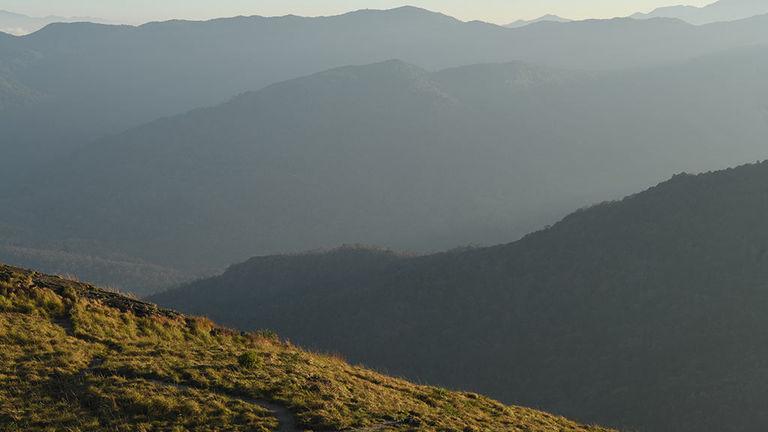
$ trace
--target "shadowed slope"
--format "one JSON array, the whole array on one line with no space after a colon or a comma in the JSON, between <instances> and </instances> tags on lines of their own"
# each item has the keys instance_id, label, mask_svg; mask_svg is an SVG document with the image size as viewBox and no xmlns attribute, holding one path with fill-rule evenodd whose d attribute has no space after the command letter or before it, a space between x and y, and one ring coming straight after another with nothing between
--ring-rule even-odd
<instances>
[{"instance_id":1,"label":"shadowed slope","mask_svg":"<svg viewBox=\"0 0 768 432\"><path fill-rule=\"evenodd\" d=\"M241 328L273 328L297 342L320 349L339 351L356 361L429 382L490 393L499 398L629 430L661 432L750 431L768 428L768 417L758 402L767 398L768 320L763 312L768 303L768 162L700 175L681 175L639 194L574 213L552 227L506 245L409 258L347 249L321 254L258 258L233 267L219 277L205 280L153 297L154 301L191 312L204 313Z\"/></svg>"}]
</instances>

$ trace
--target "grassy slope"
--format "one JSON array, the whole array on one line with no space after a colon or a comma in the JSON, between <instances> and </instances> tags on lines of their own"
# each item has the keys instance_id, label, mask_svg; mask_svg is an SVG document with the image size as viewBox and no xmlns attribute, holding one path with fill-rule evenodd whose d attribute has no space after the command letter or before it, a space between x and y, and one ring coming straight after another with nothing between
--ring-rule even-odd
<instances>
[{"instance_id":1,"label":"grassy slope","mask_svg":"<svg viewBox=\"0 0 768 432\"><path fill-rule=\"evenodd\" d=\"M162 430L212 430L212 425L227 431L249 430L268 431L277 429L279 423L270 411L257 404L258 399L289 407L302 427L312 430L345 430L382 425L374 430L578 432L607 430L601 428L580 426L568 420L530 409L506 406L475 394L455 392L413 384L350 365L337 358L309 353L266 334L242 334L220 328L203 318L191 318L72 281L0 265L0 429L7 431L23 430L66 431L94 430L137 431Z\"/></svg>"}]
</instances>

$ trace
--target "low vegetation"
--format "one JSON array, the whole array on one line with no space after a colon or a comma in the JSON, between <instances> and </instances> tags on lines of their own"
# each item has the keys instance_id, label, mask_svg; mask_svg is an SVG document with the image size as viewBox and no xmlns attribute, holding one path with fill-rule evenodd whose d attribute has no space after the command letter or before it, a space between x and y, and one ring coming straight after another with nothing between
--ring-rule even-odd
<instances>
[{"instance_id":1,"label":"low vegetation","mask_svg":"<svg viewBox=\"0 0 768 432\"><path fill-rule=\"evenodd\" d=\"M179 431L196 430L257 431L290 430L274 407L282 407L297 424L295 430L334 431L354 430L425 431L454 431L599 432L607 429L581 426L568 420L530 409L506 406L481 396L413 384L345 363L339 358L310 353L264 332L249 334L224 329L203 318L193 318L77 282L0 265L0 428L4 431Z\"/></svg>"}]
</instances>

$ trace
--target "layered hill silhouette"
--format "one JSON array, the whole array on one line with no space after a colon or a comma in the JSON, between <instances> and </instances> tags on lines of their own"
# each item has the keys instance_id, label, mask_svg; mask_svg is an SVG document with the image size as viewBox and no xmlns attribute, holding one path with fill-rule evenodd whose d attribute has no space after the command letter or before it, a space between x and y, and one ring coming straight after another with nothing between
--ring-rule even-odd
<instances>
[{"instance_id":1,"label":"layered hill silhouette","mask_svg":"<svg viewBox=\"0 0 768 432\"><path fill-rule=\"evenodd\" d=\"M5 431L54 430L123 431L150 430L208 431L212 430L297 432L302 431L461 431L610 432L604 428L582 426L562 418L526 408L506 406L473 393L458 393L439 388L416 385L347 364L340 358L310 353L266 333L242 333L222 328L205 319L186 316L81 283L0 264L0 427Z\"/></svg>"},{"instance_id":2,"label":"layered hill silhouette","mask_svg":"<svg viewBox=\"0 0 768 432\"><path fill-rule=\"evenodd\" d=\"M762 137L768 135L767 84L768 52L764 47L731 51L659 68L611 72L575 72L517 63L476 65L433 72L399 61L336 69L244 94L227 103L159 121L99 141L27 180L8 193L3 220L19 232L13 246L55 251L67 244L67 253L101 256L103 250L123 261L143 262L191 275L216 271L251 256L328 247L345 243L364 243L423 252L473 243L490 244L512 240L559 219L570 210L644 189L675 172L695 172L740 164L768 157ZM99 274L97 280L130 289L149 285L125 286Z\"/></svg>"},{"instance_id":3,"label":"layered hill silhouette","mask_svg":"<svg viewBox=\"0 0 768 432\"><path fill-rule=\"evenodd\" d=\"M755 16L768 14L768 3L761 0L719 0L703 7L689 6L673 6L657 8L649 13L639 13L632 15L632 18L639 19L662 18L677 18L696 25L733 21L748 18Z\"/></svg>"},{"instance_id":4,"label":"layered hill silhouette","mask_svg":"<svg viewBox=\"0 0 768 432\"><path fill-rule=\"evenodd\" d=\"M322 253L260 257L231 267L222 275L155 296L152 301L192 313L203 313L242 329L269 328L301 344L345 354L351 360L414 379L488 393L498 398L628 430L663 432L764 430L768 419L760 404L768 395L766 319L768 264L768 162L698 175L679 175L642 193L575 212L553 226L511 244L420 256L404 256L388 251L348 248Z\"/></svg>"},{"instance_id":5,"label":"layered hill silhouette","mask_svg":"<svg viewBox=\"0 0 768 432\"><path fill-rule=\"evenodd\" d=\"M531 24L540 23L562 23L571 22L572 20L555 15L551 14L547 14L535 19L529 20L517 20L504 26L508 28L517 28L526 26Z\"/></svg>"},{"instance_id":6,"label":"layered hill silhouette","mask_svg":"<svg viewBox=\"0 0 768 432\"><path fill-rule=\"evenodd\" d=\"M19 36L35 32L52 23L79 22L92 22L109 23L109 21L93 17L66 17L56 16L34 17L4 10L0 10L0 32L6 33Z\"/></svg>"},{"instance_id":7,"label":"layered hill silhouette","mask_svg":"<svg viewBox=\"0 0 768 432\"><path fill-rule=\"evenodd\" d=\"M478 22L463 22L444 15L410 7L381 11L359 11L333 17L240 17L202 22L170 21L133 27L82 23L56 23L23 38L0 38L0 69L7 65L13 72L9 78L47 97L36 104L5 112L0 117L0 127L4 132L0 145L2 153L22 162L3 169L1 180L6 183L40 163L53 160L97 138L187 110L220 103L241 92L340 66L371 63L397 58L430 70L487 62L525 61L554 67L603 70L654 65L744 45L768 43L768 17L712 26L695 27L677 20L659 19L641 21L629 19L603 20L510 29Z\"/></svg>"}]
</instances>

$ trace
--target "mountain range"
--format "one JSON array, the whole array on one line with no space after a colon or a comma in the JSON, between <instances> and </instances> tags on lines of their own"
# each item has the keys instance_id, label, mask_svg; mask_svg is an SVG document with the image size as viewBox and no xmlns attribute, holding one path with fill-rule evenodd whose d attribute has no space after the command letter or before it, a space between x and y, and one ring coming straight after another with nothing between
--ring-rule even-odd
<instances>
[{"instance_id":1,"label":"mountain range","mask_svg":"<svg viewBox=\"0 0 768 432\"><path fill-rule=\"evenodd\" d=\"M532 20L517 20L504 26L508 28L517 28L526 26L532 24L536 23L547 22L562 23L571 22L572 20L565 18L552 14L548 14Z\"/></svg>"},{"instance_id":2,"label":"mountain range","mask_svg":"<svg viewBox=\"0 0 768 432\"><path fill-rule=\"evenodd\" d=\"M48 163L100 137L195 108L221 103L242 92L256 90L271 84L341 66L367 64L396 58L429 70L488 62L522 61L556 68L604 70L658 65L750 44L768 43L768 17L758 17L731 23L697 27L671 19L635 20L630 19L596 20L512 29L479 22L463 22L447 16L411 7L383 11L365 10L332 17L308 18L293 16L267 18L255 16L213 20L205 22L172 21L133 26L103 25L88 23L55 23L24 37L0 36L0 76L39 95L37 102L2 111L0 127L4 132L0 152L22 162L0 172L4 183L31 166Z\"/></svg>"},{"instance_id":3,"label":"mountain range","mask_svg":"<svg viewBox=\"0 0 768 432\"><path fill-rule=\"evenodd\" d=\"M768 317L768 79L768 6L753 0L721 0L709 6L664 8L625 19L570 21L554 16L502 26L460 20L414 7L358 11L331 17L241 17L198 22L176 20L135 26L56 22L23 37L0 32L0 259L19 267L0 264L0 430L241 431L610 432L595 423L630 432L744 432L768 429ZM16 21L13 32L59 18L34 19L0 12L0 29Z\"/></svg>"},{"instance_id":4,"label":"mountain range","mask_svg":"<svg viewBox=\"0 0 768 432\"><path fill-rule=\"evenodd\" d=\"M768 42L766 17L696 27L674 20L597 20L509 29L477 22L467 23L421 9L407 7L388 11L360 11L328 18L246 17L199 22L173 21L133 27L81 23L54 24L24 38L0 34L0 152L8 162L0 172L0 200L8 209L0 219L0 258L54 272L78 274L103 284L145 290L215 271L250 256L361 242L419 251L437 250L469 243L489 244L516 238L559 218L570 209L623 195L652 184L673 172L706 170L765 158L759 138L765 134L765 50L738 46ZM364 63L392 58L411 60L340 69L246 93L218 106L239 92L341 64ZM442 67L516 59L510 64ZM341 107L337 112L322 112L325 105ZM322 102L307 106L307 94ZM207 104L210 108L177 114Z\"/></svg>"},{"instance_id":5,"label":"mountain range","mask_svg":"<svg viewBox=\"0 0 768 432\"><path fill-rule=\"evenodd\" d=\"M768 162L698 175L681 175L641 193L573 213L555 225L510 244L484 248L471 248L424 256L404 255L384 250L349 247L327 252L259 257L229 268L223 275L199 281L151 298L158 303L192 313L203 313L242 329L270 328L297 342L321 350L339 352L351 360L421 381L487 393L512 403L534 406L589 422L598 422L624 430L663 432L764 430L768 420L759 403L768 396L766 317L768 264Z\"/></svg>"},{"instance_id":6,"label":"mountain range","mask_svg":"<svg viewBox=\"0 0 768 432\"><path fill-rule=\"evenodd\" d=\"M433 72L399 61L335 69L241 95L224 104L157 121L96 142L46 168L45 175L35 173L6 194L4 220L9 227L5 242L15 247L60 250L79 255L103 254L111 260L150 264L192 276L212 272L250 256L320 248L346 243L367 243L420 252L473 243L487 244L513 240L558 219L574 208L618 197L652 185L674 172L696 172L768 158L762 137L768 134L767 84L768 51L760 47L726 52L668 66L625 71L575 72L517 63L477 65ZM111 275L94 275L96 280L119 286ZM123 287L147 289L150 284L139 284ZM33 266L39 262L12 261Z\"/></svg>"},{"instance_id":7,"label":"mountain range","mask_svg":"<svg viewBox=\"0 0 768 432\"><path fill-rule=\"evenodd\" d=\"M768 14L768 3L763 0L720 0L702 7L690 6L671 6L658 8L649 13L639 13L632 15L632 18L639 19L662 18L677 18L696 25L708 24L716 22L722 22L733 21Z\"/></svg>"},{"instance_id":8,"label":"mountain range","mask_svg":"<svg viewBox=\"0 0 768 432\"><path fill-rule=\"evenodd\" d=\"M109 20L91 17L63 17L57 16L35 17L3 10L0 10L0 32L18 36L29 34L39 30L50 24L55 23L86 22L109 24Z\"/></svg>"}]
</instances>

